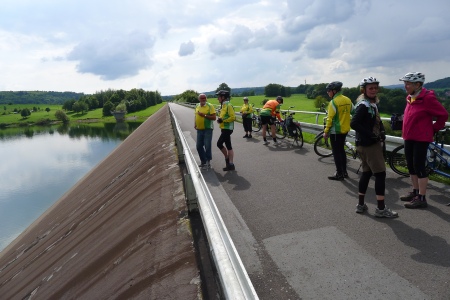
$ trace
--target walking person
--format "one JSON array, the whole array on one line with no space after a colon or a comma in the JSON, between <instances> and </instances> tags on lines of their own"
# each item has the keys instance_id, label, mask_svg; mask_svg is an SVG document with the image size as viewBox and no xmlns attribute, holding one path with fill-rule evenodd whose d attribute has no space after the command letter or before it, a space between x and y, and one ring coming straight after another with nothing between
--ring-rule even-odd
<instances>
[{"instance_id":1,"label":"walking person","mask_svg":"<svg viewBox=\"0 0 450 300\"><path fill-rule=\"evenodd\" d=\"M234 153L231 142L231 135L234 129L235 114L234 109L230 102L230 95L229 91L225 90L221 90L216 93L218 100L221 105L220 115L216 122L220 124L221 134L217 142L217 146L223 154L225 158L226 165L223 171L231 171L235 170L235 166L233 161Z\"/></svg>"},{"instance_id":2,"label":"walking person","mask_svg":"<svg viewBox=\"0 0 450 300\"><path fill-rule=\"evenodd\" d=\"M350 125L351 113L353 109L353 105L350 99L342 94L341 90L343 83L338 81L335 81L328 84L326 88L327 93L331 100L328 106L328 116L326 125L324 131L323 139L330 139L336 170L335 174L327 178L331 180L344 180L344 178L348 177L347 168L347 158L344 147L347 134L350 129Z\"/></svg>"},{"instance_id":3,"label":"walking person","mask_svg":"<svg viewBox=\"0 0 450 300\"><path fill-rule=\"evenodd\" d=\"M212 140L214 124L214 120L216 120L216 113L215 109L213 105L207 102L207 98L205 94L200 94L198 97L199 102L196 106L195 111L195 122L194 127L197 131L197 135L196 148L200 158L201 163L200 163L199 167L203 169L210 169L210 162L212 159Z\"/></svg>"},{"instance_id":4,"label":"walking person","mask_svg":"<svg viewBox=\"0 0 450 300\"><path fill-rule=\"evenodd\" d=\"M400 197L400 201L407 201L404 206L411 209L427 207L426 193L428 182L428 175L425 168L425 164L427 153L429 143L433 141L434 134L445 127L445 123L448 119L448 113L438 100L434 92L423 87L425 79L425 74L418 72L411 72L398 79L404 82L404 86L407 93L406 102L404 113L402 131L402 136L404 140L404 150L413 190L406 195Z\"/></svg>"},{"instance_id":5,"label":"walking person","mask_svg":"<svg viewBox=\"0 0 450 300\"><path fill-rule=\"evenodd\" d=\"M241 107L240 111L242 116L242 120L245 133L246 134L242 137L245 138L252 138L252 120L253 106L248 104L249 99L246 97L243 98L244 103Z\"/></svg>"},{"instance_id":6,"label":"walking person","mask_svg":"<svg viewBox=\"0 0 450 300\"><path fill-rule=\"evenodd\" d=\"M261 121L262 127L262 134L264 143L262 144L267 145L271 143L267 141L266 136L268 125L270 125L271 133L272 138L276 147L281 143L277 142L275 121L277 117L280 122L283 121L280 115L280 107L283 102L283 98L281 96L277 96L276 100L268 100L264 105L260 112Z\"/></svg>"},{"instance_id":7,"label":"walking person","mask_svg":"<svg viewBox=\"0 0 450 300\"><path fill-rule=\"evenodd\" d=\"M361 159L362 174L359 181L358 192L359 201L356 207L356 213L363 213L369 209L365 203L365 197L369 182L372 175L375 177L375 191L377 203L377 207L375 211L375 217L386 218L393 218L398 217L398 213L391 210L385 204L385 191L386 167L383 152L385 137L385 130L379 114L378 107L379 99L377 96L379 88L379 81L373 77L363 78L360 84L361 95L357 98L356 102L355 112L350 122L351 128L356 131L355 142L357 151Z\"/></svg>"}]
</instances>

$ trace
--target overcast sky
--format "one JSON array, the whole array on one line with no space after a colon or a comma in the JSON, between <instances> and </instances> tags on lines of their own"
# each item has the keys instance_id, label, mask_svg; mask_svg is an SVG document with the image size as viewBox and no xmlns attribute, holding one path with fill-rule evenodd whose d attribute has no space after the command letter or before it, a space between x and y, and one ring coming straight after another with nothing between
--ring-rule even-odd
<instances>
[{"instance_id":1,"label":"overcast sky","mask_svg":"<svg viewBox=\"0 0 450 300\"><path fill-rule=\"evenodd\" d=\"M163 95L179 94L188 89L204 92L215 90L223 81L232 88L264 86L271 83L293 86L306 83L310 84L325 83L336 80L342 81L345 87L355 87L363 77L376 76L383 85L399 84L398 78L408 72L417 71L425 73L427 82L450 76L450 0L286 0L23 0L1 0L0 13L0 91L70 91L90 94L100 90L141 88L145 90L157 90Z\"/></svg>"}]
</instances>

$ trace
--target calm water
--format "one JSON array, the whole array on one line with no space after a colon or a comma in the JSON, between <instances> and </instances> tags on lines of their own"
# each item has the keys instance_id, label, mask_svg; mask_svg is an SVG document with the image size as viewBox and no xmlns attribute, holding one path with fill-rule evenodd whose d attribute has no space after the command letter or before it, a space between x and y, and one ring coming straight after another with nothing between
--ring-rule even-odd
<instances>
[{"instance_id":1,"label":"calm water","mask_svg":"<svg viewBox=\"0 0 450 300\"><path fill-rule=\"evenodd\" d=\"M133 131L138 127L140 123L104 124L97 123L90 125L81 125L66 127L36 127L24 129L20 128L0 130L0 239L0 251L2 250L67 191L80 179L102 160Z\"/></svg>"}]
</instances>

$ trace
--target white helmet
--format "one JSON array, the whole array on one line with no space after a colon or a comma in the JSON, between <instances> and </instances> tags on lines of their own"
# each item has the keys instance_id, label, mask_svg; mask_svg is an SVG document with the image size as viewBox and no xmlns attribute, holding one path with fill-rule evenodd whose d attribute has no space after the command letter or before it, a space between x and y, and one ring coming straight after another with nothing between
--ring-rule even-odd
<instances>
[{"instance_id":1,"label":"white helmet","mask_svg":"<svg viewBox=\"0 0 450 300\"><path fill-rule=\"evenodd\" d=\"M367 77L369 78L364 78L360 83L360 87L364 87L368 84L376 83L379 84L379 82L376 78L372 77Z\"/></svg>"},{"instance_id":2,"label":"white helmet","mask_svg":"<svg viewBox=\"0 0 450 300\"><path fill-rule=\"evenodd\" d=\"M398 80L401 80L399 81L417 82L422 82L422 84L425 80L425 76L423 73L417 72L412 72L408 73Z\"/></svg>"}]
</instances>

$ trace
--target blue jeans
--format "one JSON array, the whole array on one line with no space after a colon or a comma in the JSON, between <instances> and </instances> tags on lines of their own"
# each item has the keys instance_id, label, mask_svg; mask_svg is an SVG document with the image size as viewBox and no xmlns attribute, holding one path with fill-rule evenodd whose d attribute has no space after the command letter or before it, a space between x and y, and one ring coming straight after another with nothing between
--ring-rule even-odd
<instances>
[{"instance_id":1,"label":"blue jeans","mask_svg":"<svg viewBox=\"0 0 450 300\"><path fill-rule=\"evenodd\" d=\"M211 143L212 139L213 131L212 129L206 129L204 130L197 130L197 137L196 148L200 158L201 162L201 163L205 163L208 161L212 160L212 154Z\"/></svg>"}]
</instances>

